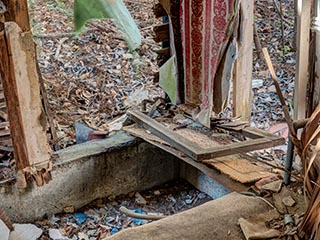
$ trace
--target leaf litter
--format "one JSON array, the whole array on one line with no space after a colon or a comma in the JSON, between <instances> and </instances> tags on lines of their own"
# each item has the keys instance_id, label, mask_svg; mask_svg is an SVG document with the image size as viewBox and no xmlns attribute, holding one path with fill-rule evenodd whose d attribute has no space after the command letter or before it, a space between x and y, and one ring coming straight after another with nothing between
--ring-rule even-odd
<instances>
[{"instance_id":1,"label":"leaf litter","mask_svg":"<svg viewBox=\"0 0 320 240\"><path fill-rule=\"evenodd\" d=\"M133 97L138 97L137 101L162 96L163 92L154 79L154 75L158 70L157 55L154 51L160 48L160 44L154 42L153 37L152 26L158 24L159 20L153 16L153 1L124 1L138 25L142 35L142 46L136 54L129 51L123 35L111 20L93 20L87 24L86 29L78 36L73 36L72 1L50 1L30 0L30 10L32 29L38 48L38 59L46 87L51 109L54 114L54 121L57 131L60 147L64 148L75 143L74 122L80 120L93 129L103 131L107 130L107 122L115 117L124 113L127 108L135 104Z\"/></svg>"}]
</instances>

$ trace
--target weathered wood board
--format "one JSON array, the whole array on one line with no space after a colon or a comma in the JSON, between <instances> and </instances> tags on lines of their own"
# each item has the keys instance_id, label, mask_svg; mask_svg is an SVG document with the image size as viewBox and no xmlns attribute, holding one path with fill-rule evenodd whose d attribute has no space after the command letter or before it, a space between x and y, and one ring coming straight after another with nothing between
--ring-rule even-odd
<instances>
[{"instance_id":1,"label":"weathered wood board","mask_svg":"<svg viewBox=\"0 0 320 240\"><path fill-rule=\"evenodd\" d=\"M171 130L162 124L140 112L140 111L133 110L127 112L128 116L131 118L141 126L167 142L173 147L179 150L189 157L197 161L240 153L243 153L261 149L268 148L284 144L284 139L280 137L270 134L266 132L258 131L256 135L251 127L246 130L243 130L243 133L251 136L250 140L240 142L236 142L224 145L212 143L205 147L203 147L197 142L203 137L199 136L199 140L196 138L188 138L184 135L182 136L175 132Z\"/></svg>"},{"instance_id":2,"label":"weathered wood board","mask_svg":"<svg viewBox=\"0 0 320 240\"><path fill-rule=\"evenodd\" d=\"M202 171L206 174L211 174L205 169L207 169L206 165L212 168L212 167L216 169L225 175L234 180L241 183L249 183L254 182L262 178L275 175L269 171L270 167L261 163L261 166L256 165L252 160L247 159L242 156L238 155L231 155L213 159L205 160L209 163L204 164L194 161L190 158L183 154L182 152L175 149L167 142L156 136L148 132L144 129L136 125L130 125L132 126L123 127L125 131L132 135L140 138L156 146L161 148L178 157L189 164L193 165ZM239 185L237 188L241 188Z\"/></svg>"}]
</instances>

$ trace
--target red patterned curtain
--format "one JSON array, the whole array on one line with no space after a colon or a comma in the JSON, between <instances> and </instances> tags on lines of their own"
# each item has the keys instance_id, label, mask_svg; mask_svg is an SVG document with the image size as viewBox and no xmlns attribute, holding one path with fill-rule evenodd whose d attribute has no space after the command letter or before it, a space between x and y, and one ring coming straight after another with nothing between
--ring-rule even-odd
<instances>
[{"instance_id":1,"label":"red patterned curtain","mask_svg":"<svg viewBox=\"0 0 320 240\"><path fill-rule=\"evenodd\" d=\"M210 117L212 113L213 103L213 97L214 81L219 63L226 50L226 46L230 40L229 27L231 26L237 11L238 0L182 0L180 4L180 14L181 34L183 50L185 93L185 103L194 104L200 106L200 112L197 119L206 126L210 125Z\"/></svg>"}]
</instances>

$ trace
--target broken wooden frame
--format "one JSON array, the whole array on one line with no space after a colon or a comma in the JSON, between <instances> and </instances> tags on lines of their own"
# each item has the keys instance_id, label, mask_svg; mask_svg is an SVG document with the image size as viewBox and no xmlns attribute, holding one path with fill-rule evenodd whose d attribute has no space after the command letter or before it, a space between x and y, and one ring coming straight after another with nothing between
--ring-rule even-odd
<instances>
[{"instance_id":1,"label":"broken wooden frame","mask_svg":"<svg viewBox=\"0 0 320 240\"><path fill-rule=\"evenodd\" d=\"M149 117L141 112L136 110L132 110L127 113L130 118L149 131L169 143L173 147L177 149L189 157L196 161L200 161L208 159L241 153L282 145L286 142L283 138L264 131L255 129L248 127L241 131L244 136L250 138L250 140L209 148L203 148L195 145L194 143L187 139L182 137L173 131L167 128L155 120Z\"/></svg>"}]
</instances>

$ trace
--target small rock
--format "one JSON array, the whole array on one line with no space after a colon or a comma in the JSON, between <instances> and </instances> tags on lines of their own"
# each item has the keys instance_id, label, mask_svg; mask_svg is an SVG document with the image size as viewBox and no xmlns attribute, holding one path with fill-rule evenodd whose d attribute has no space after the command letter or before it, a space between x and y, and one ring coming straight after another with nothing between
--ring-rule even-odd
<instances>
[{"instance_id":1,"label":"small rock","mask_svg":"<svg viewBox=\"0 0 320 240\"><path fill-rule=\"evenodd\" d=\"M155 190L157 191L154 191L154 195L158 196L162 194L161 193L159 190Z\"/></svg>"},{"instance_id":2,"label":"small rock","mask_svg":"<svg viewBox=\"0 0 320 240\"><path fill-rule=\"evenodd\" d=\"M89 240L89 239L88 235L82 232L79 232L78 235L79 240Z\"/></svg>"},{"instance_id":3,"label":"small rock","mask_svg":"<svg viewBox=\"0 0 320 240\"><path fill-rule=\"evenodd\" d=\"M169 194L168 199L174 203L176 203L177 202L175 198L171 195L170 196Z\"/></svg>"},{"instance_id":4,"label":"small rock","mask_svg":"<svg viewBox=\"0 0 320 240\"><path fill-rule=\"evenodd\" d=\"M278 180L264 185L262 187L263 190L271 191L277 193L281 190L282 185L283 181L282 180Z\"/></svg>"},{"instance_id":5,"label":"small rock","mask_svg":"<svg viewBox=\"0 0 320 240\"><path fill-rule=\"evenodd\" d=\"M147 202L144 197L143 198L141 194L137 192L135 195L136 199L135 199L138 204L145 205L147 204Z\"/></svg>"},{"instance_id":6,"label":"small rock","mask_svg":"<svg viewBox=\"0 0 320 240\"><path fill-rule=\"evenodd\" d=\"M49 229L49 237L54 240L69 240L71 239L62 235L59 229Z\"/></svg>"},{"instance_id":7,"label":"small rock","mask_svg":"<svg viewBox=\"0 0 320 240\"><path fill-rule=\"evenodd\" d=\"M43 231L39 228L32 224L13 224L15 230L12 232L10 234L9 240L36 240L41 236Z\"/></svg>"},{"instance_id":8,"label":"small rock","mask_svg":"<svg viewBox=\"0 0 320 240\"><path fill-rule=\"evenodd\" d=\"M74 213L75 210L73 206L66 206L68 207L64 207L64 212L67 213Z\"/></svg>"},{"instance_id":9,"label":"small rock","mask_svg":"<svg viewBox=\"0 0 320 240\"><path fill-rule=\"evenodd\" d=\"M206 198L206 194L202 193L199 193L198 195L198 199L202 199Z\"/></svg>"},{"instance_id":10,"label":"small rock","mask_svg":"<svg viewBox=\"0 0 320 240\"><path fill-rule=\"evenodd\" d=\"M294 206L296 202L295 201L291 196L288 196L284 198L283 197L282 201L284 205L290 207Z\"/></svg>"},{"instance_id":11,"label":"small rock","mask_svg":"<svg viewBox=\"0 0 320 240\"><path fill-rule=\"evenodd\" d=\"M4 222L0 220L0 239L3 240L8 240L9 238L10 231Z\"/></svg>"}]
</instances>

